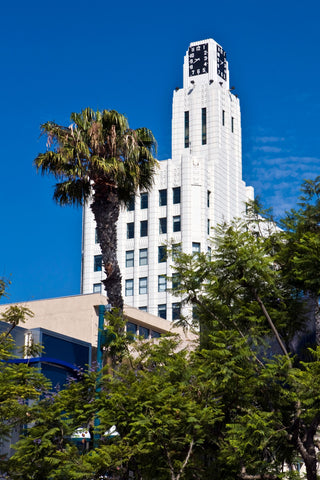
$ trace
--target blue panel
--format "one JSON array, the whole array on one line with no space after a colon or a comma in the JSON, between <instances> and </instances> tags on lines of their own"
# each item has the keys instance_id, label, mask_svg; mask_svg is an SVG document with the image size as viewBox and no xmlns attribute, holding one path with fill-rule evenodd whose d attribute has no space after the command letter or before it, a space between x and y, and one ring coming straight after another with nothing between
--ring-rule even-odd
<instances>
[{"instance_id":1,"label":"blue panel","mask_svg":"<svg viewBox=\"0 0 320 480\"><path fill-rule=\"evenodd\" d=\"M44 348L44 352L43 355L46 356L51 357L65 361L77 366L84 367L89 363L89 347L65 340L56 337L45 333L42 333L42 344Z\"/></svg>"}]
</instances>

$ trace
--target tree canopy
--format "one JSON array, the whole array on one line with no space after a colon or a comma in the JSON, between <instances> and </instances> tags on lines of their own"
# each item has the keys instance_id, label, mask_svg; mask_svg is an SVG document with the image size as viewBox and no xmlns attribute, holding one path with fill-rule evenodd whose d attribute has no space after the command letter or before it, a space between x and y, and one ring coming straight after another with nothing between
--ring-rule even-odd
<instances>
[{"instance_id":1,"label":"tree canopy","mask_svg":"<svg viewBox=\"0 0 320 480\"><path fill-rule=\"evenodd\" d=\"M121 276L117 259L117 222L121 205L126 205L138 191L149 191L153 184L153 178L158 164L154 156L156 149L156 142L151 131L146 128L131 129L125 116L113 110L94 111L88 107L79 113L71 113L71 125L67 127L51 122L44 123L41 127L43 133L47 138L47 151L38 155L34 162L37 170L44 174L52 174L57 181L54 192L54 200L61 205L83 205L87 200L90 204L96 224L106 278L103 282L105 286L109 300L113 307L124 308L121 290Z\"/></svg>"}]
</instances>

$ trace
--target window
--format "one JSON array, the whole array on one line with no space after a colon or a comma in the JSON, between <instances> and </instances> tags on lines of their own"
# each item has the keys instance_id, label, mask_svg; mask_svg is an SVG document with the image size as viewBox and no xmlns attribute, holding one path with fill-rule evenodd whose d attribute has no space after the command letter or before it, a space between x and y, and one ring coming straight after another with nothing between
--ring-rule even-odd
<instances>
[{"instance_id":1,"label":"window","mask_svg":"<svg viewBox=\"0 0 320 480\"><path fill-rule=\"evenodd\" d=\"M95 244L98 244L99 242L98 235L98 231L96 227L95 230Z\"/></svg>"},{"instance_id":2,"label":"window","mask_svg":"<svg viewBox=\"0 0 320 480\"><path fill-rule=\"evenodd\" d=\"M139 278L139 294L147 294L147 289L148 281L147 277L142 277L144 278Z\"/></svg>"},{"instance_id":3,"label":"window","mask_svg":"<svg viewBox=\"0 0 320 480\"><path fill-rule=\"evenodd\" d=\"M159 234L166 234L167 232L167 218L165 217L159 219Z\"/></svg>"},{"instance_id":4,"label":"window","mask_svg":"<svg viewBox=\"0 0 320 480\"><path fill-rule=\"evenodd\" d=\"M152 329L151 334L151 338L160 338L161 335L160 332L154 331Z\"/></svg>"},{"instance_id":5,"label":"window","mask_svg":"<svg viewBox=\"0 0 320 480\"><path fill-rule=\"evenodd\" d=\"M129 222L131 223L127 223L127 239L135 238L134 237L134 222Z\"/></svg>"},{"instance_id":6,"label":"window","mask_svg":"<svg viewBox=\"0 0 320 480\"><path fill-rule=\"evenodd\" d=\"M185 111L184 114L184 129L185 139L184 144L185 148L189 147L189 111Z\"/></svg>"},{"instance_id":7,"label":"window","mask_svg":"<svg viewBox=\"0 0 320 480\"><path fill-rule=\"evenodd\" d=\"M95 272L99 272L102 271L102 255L95 255L94 258L94 270Z\"/></svg>"},{"instance_id":8,"label":"window","mask_svg":"<svg viewBox=\"0 0 320 480\"><path fill-rule=\"evenodd\" d=\"M211 248L209 245L207 251L207 256L210 261L211 259Z\"/></svg>"},{"instance_id":9,"label":"window","mask_svg":"<svg viewBox=\"0 0 320 480\"><path fill-rule=\"evenodd\" d=\"M141 193L140 196L140 208L143 209L147 209L148 207L148 193Z\"/></svg>"},{"instance_id":10,"label":"window","mask_svg":"<svg viewBox=\"0 0 320 480\"><path fill-rule=\"evenodd\" d=\"M167 318L166 309L166 304L160 304L162 305L158 305L158 316L163 319L166 319Z\"/></svg>"},{"instance_id":11,"label":"window","mask_svg":"<svg viewBox=\"0 0 320 480\"><path fill-rule=\"evenodd\" d=\"M173 289L178 288L179 288L180 284L180 277L179 273L173 273L172 276L172 287Z\"/></svg>"},{"instance_id":12,"label":"window","mask_svg":"<svg viewBox=\"0 0 320 480\"><path fill-rule=\"evenodd\" d=\"M143 237L148 236L148 221L146 220L144 220L140 222L140 236Z\"/></svg>"},{"instance_id":13,"label":"window","mask_svg":"<svg viewBox=\"0 0 320 480\"><path fill-rule=\"evenodd\" d=\"M148 328L141 326L139 326L139 336L144 337L142 338L147 339L149 338L150 330Z\"/></svg>"},{"instance_id":14,"label":"window","mask_svg":"<svg viewBox=\"0 0 320 480\"><path fill-rule=\"evenodd\" d=\"M134 211L135 207L135 196L132 196L129 201L127 205L127 210L130 211Z\"/></svg>"},{"instance_id":15,"label":"window","mask_svg":"<svg viewBox=\"0 0 320 480\"><path fill-rule=\"evenodd\" d=\"M167 287L167 281L165 275L159 275L158 278L158 292L165 292Z\"/></svg>"},{"instance_id":16,"label":"window","mask_svg":"<svg viewBox=\"0 0 320 480\"><path fill-rule=\"evenodd\" d=\"M102 289L102 287L101 283L95 283L97 284L93 284L93 293L101 293Z\"/></svg>"},{"instance_id":17,"label":"window","mask_svg":"<svg viewBox=\"0 0 320 480\"><path fill-rule=\"evenodd\" d=\"M148 249L146 248L144 248L139 250L139 264L140 266L147 265L148 263Z\"/></svg>"},{"instance_id":18,"label":"window","mask_svg":"<svg viewBox=\"0 0 320 480\"><path fill-rule=\"evenodd\" d=\"M231 117L231 131L233 134L234 130L234 117Z\"/></svg>"},{"instance_id":19,"label":"window","mask_svg":"<svg viewBox=\"0 0 320 480\"><path fill-rule=\"evenodd\" d=\"M180 216L174 216L173 219L173 232L177 232L181 231L181 221Z\"/></svg>"},{"instance_id":20,"label":"window","mask_svg":"<svg viewBox=\"0 0 320 480\"><path fill-rule=\"evenodd\" d=\"M200 243L196 242L193 242L192 245L192 253L200 253Z\"/></svg>"},{"instance_id":21,"label":"window","mask_svg":"<svg viewBox=\"0 0 320 480\"><path fill-rule=\"evenodd\" d=\"M143 306L139 307L139 310L142 311L147 312L147 306Z\"/></svg>"},{"instance_id":22,"label":"window","mask_svg":"<svg viewBox=\"0 0 320 480\"><path fill-rule=\"evenodd\" d=\"M159 246L158 249L158 261L159 263L166 262L167 256L167 251L166 246Z\"/></svg>"},{"instance_id":23,"label":"window","mask_svg":"<svg viewBox=\"0 0 320 480\"><path fill-rule=\"evenodd\" d=\"M172 306L172 320L176 320L180 318L180 309L181 311L180 303L173 303Z\"/></svg>"},{"instance_id":24,"label":"window","mask_svg":"<svg viewBox=\"0 0 320 480\"><path fill-rule=\"evenodd\" d=\"M132 250L128 251L126 251L126 267L133 267L134 265L134 251Z\"/></svg>"},{"instance_id":25,"label":"window","mask_svg":"<svg viewBox=\"0 0 320 480\"><path fill-rule=\"evenodd\" d=\"M181 194L180 196L181 191L180 187L174 187L173 190L173 204L179 204L181 199Z\"/></svg>"},{"instance_id":26,"label":"window","mask_svg":"<svg viewBox=\"0 0 320 480\"><path fill-rule=\"evenodd\" d=\"M205 145L207 142L207 130L206 126L207 122L206 113L206 108L202 108L202 145Z\"/></svg>"},{"instance_id":27,"label":"window","mask_svg":"<svg viewBox=\"0 0 320 480\"><path fill-rule=\"evenodd\" d=\"M137 334L138 326L137 324L131 322L127 322L126 327L126 331L134 336Z\"/></svg>"},{"instance_id":28,"label":"window","mask_svg":"<svg viewBox=\"0 0 320 480\"><path fill-rule=\"evenodd\" d=\"M207 194L207 207L210 207L210 197L211 193L208 189Z\"/></svg>"},{"instance_id":29,"label":"window","mask_svg":"<svg viewBox=\"0 0 320 480\"><path fill-rule=\"evenodd\" d=\"M225 123L225 110L222 110L222 124L224 127Z\"/></svg>"},{"instance_id":30,"label":"window","mask_svg":"<svg viewBox=\"0 0 320 480\"><path fill-rule=\"evenodd\" d=\"M172 259L174 260L177 256L182 250L181 249L181 244L173 244L172 247Z\"/></svg>"},{"instance_id":31,"label":"window","mask_svg":"<svg viewBox=\"0 0 320 480\"><path fill-rule=\"evenodd\" d=\"M207 234L210 235L210 219L208 219L207 222Z\"/></svg>"},{"instance_id":32,"label":"window","mask_svg":"<svg viewBox=\"0 0 320 480\"><path fill-rule=\"evenodd\" d=\"M128 296L133 296L134 292L134 283L133 279L130 279L125 281L125 295Z\"/></svg>"},{"instance_id":33,"label":"window","mask_svg":"<svg viewBox=\"0 0 320 480\"><path fill-rule=\"evenodd\" d=\"M199 320L199 310L197 306L193 306L192 311L192 318L195 320Z\"/></svg>"},{"instance_id":34,"label":"window","mask_svg":"<svg viewBox=\"0 0 320 480\"><path fill-rule=\"evenodd\" d=\"M159 206L166 206L167 204L167 190L165 189L161 189L163 190L159 190Z\"/></svg>"}]
</instances>

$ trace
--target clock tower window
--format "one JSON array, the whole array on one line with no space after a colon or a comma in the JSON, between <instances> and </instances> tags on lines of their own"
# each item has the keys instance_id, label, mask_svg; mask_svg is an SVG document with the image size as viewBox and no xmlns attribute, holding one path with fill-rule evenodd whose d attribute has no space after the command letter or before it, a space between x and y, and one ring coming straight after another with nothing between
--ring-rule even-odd
<instances>
[{"instance_id":1,"label":"clock tower window","mask_svg":"<svg viewBox=\"0 0 320 480\"><path fill-rule=\"evenodd\" d=\"M184 114L184 129L185 137L184 144L185 148L189 147L189 111L185 111Z\"/></svg>"},{"instance_id":2,"label":"clock tower window","mask_svg":"<svg viewBox=\"0 0 320 480\"><path fill-rule=\"evenodd\" d=\"M206 108L202 108L202 145L205 145L207 142L207 121Z\"/></svg>"}]
</instances>

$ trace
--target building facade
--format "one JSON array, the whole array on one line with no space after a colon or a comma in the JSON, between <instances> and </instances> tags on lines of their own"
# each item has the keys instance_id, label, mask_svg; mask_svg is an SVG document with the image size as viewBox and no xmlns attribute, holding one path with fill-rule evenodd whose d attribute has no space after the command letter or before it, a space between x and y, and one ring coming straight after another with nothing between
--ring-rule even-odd
<instances>
[{"instance_id":1,"label":"building facade","mask_svg":"<svg viewBox=\"0 0 320 480\"><path fill-rule=\"evenodd\" d=\"M180 315L180 301L166 290L172 286L170 279L173 273L171 262L165 255L166 244L171 244L187 253L207 252L210 246L211 227L224 221L229 221L234 217L241 217L244 212L246 200L253 198L253 188L246 186L242 178L241 120L239 99L230 91L228 63L224 49L212 39L191 43L184 58L183 71L183 87L174 89L173 98L172 129L172 158L162 161L151 192L140 192L128 208L121 211L118 223L118 258L123 280L123 295L125 303L168 320L173 320ZM86 205L83 214L83 249L81 293L100 292L103 275L99 245L97 241L95 225L90 206Z\"/></svg>"}]
</instances>

